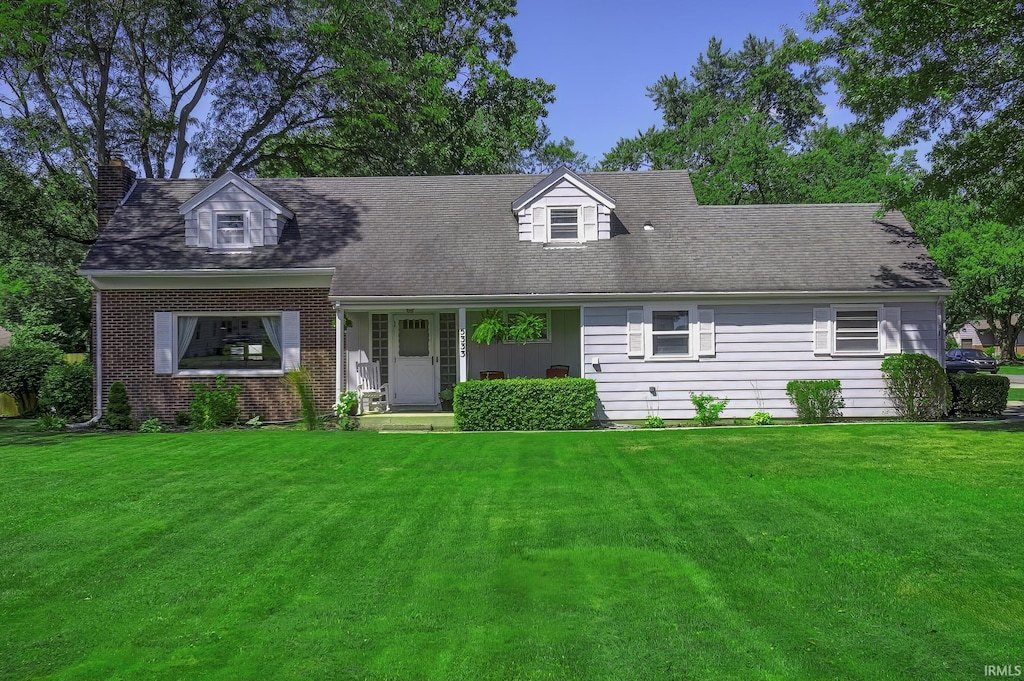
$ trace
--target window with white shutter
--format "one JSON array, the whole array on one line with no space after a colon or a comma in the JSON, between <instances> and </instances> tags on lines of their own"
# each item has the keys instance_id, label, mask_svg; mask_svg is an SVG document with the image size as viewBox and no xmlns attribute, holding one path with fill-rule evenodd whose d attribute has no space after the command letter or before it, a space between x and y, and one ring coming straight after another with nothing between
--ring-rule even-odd
<instances>
[{"instance_id":1,"label":"window with white shutter","mask_svg":"<svg viewBox=\"0 0 1024 681\"><path fill-rule=\"evenodd\" d=\"M698 355L697 348L699 341L697 337L698 325L697 309L695 305L680 304L646 305L644 311L644 329L645 359L650 360L684 360L695 359Z\"/></svg>"},{"instance_id":2,"label":"window with white shutter","mask_svg":"<svg viewBox=\"0 0 1024 681\"><path fill-rule=\"evenodd\" d=\"M627 312L627 357L643 358L645 353L644 348L644 313L642 309L629 309Z\"/></svg>"}]
</instances>

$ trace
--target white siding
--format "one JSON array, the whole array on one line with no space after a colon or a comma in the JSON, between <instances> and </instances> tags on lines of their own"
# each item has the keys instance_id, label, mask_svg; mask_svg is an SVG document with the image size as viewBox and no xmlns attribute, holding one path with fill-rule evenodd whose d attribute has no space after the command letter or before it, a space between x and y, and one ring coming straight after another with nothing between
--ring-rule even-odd
<instances>
[{"instance_id":1,"label":"white siding","mask_svg":"<svg viewBox=\"0 0 1024 681\"><path fill-rule=\"evenodd\" d=\"M693 412L689 392L705 392L730 401L723 418L743 418L760 409L779 417L796 416L785 393L786 384L792 379L841 379L848 417L882 416L890 413L879 369L882 357L834 357L813 354L813 308L822 306L823 302L707 305L698 301L699 306L715 308L715 357L701 357L699 361L657 362L627 357L626 312L632 306L584 308L584 376L595 379L598 385L598 417L612 419L641 419L651 413L666 418L692 418ZM941 351L935 301L885 302L900 306L902 323L901 338L904 352L923 352L939 359ZM600 359L598 367L591 365L595 357Z\"/></svg>"},{"instance_id":2,"label":"white siding","mask_svg":"<svg viewBox=\"0 0 1024 681\"><path fill-rule=\"evenodd\" d=\"M598 234L597 238L600 240L610 239L611 235L611 214L609 209L602 204L598 204Z\"/></svg>"}]
</instances>

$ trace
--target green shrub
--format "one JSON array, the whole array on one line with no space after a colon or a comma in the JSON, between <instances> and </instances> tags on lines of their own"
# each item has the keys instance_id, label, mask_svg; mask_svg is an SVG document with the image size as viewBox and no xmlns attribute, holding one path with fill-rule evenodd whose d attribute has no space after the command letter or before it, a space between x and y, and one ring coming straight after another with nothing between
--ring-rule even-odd
<instances>
[{"instance_id":1,"label":"green shrub","mask_svg":"<svg viewBox=\"0 0 1024 681\"><path fill-rule=\"evenodd\" d=\"M287 372L281 380L289 386L299 399L300 409L300 419L306 430L322 430L322 419L316 408L311 375L307 369L301 367L300 369Z\"/></svg>"},{"instance_id":2,"label":"green shrub","mask_svg":"<svg viewBox=\"0 0 1024 681\"><path fill-rule=\"evenodd\" d=\"M821 380L792 380L787 385L786 392L792 404L796 407L798 420L807 423L820 423L842 419L842 408L846 405L841 393L841 382L837 379L823 379Z\"/></svg>"},{"instance_id":3,"label":"green shrub","mask_svg":"<svg viewBox=\"0 0 1024 681\"><path fill-rule=\"evenodd\" d=\"M46 372L39 391L39 406L45 410L54 409L59 416L72 421L84 421L92 411L93 381L92 367L84 363L70 364L63 363L50 366Z\"/></svg>"},{"instance_id":4,"label":"green shrub","mask_svg":"<svg viewBox=\"0 0 1024 681\"><path fill-rule=\"evenodd\" d=\"M153 417L145 420L141 423L138 429L138 433L160 433L163 429L159 418Z\"/></svg>"},{"instance_id":5,"label":"green shrub","mask_svg":"<svg viewBox=\"0 0 1024 681\"><path fill-rule=\"evenodd\" d=\"M901 418L912 421L934 421L943 417L949 410L950 393L949 386L944 369L935 359L926 355L914 353L889 356L882 361L881 368L886 387L886 391L897 415Z\"/></svg>"},{"instance_id":6,"label":"green shrub","mask_svg":"<svg viewBox=\"0 0 1024 681\"><path fill-rule=\"evenodd\" d=\"M643 425L644 428L653 429L657 429L664 428L665 424L664 419L658 416L652 415L648 415L645 419Z\"/></svg>"},{"instance_id":7,"label":"green shrub","mask_svg":"<svg viewBox=\"0 0 1024 681\"><path fill-rule=\"evenodd\" d=\"M134 424L131 414L131 407L128 398L125 384L120 381L116 381L111 384L108 394L107 406L103 421L110 427L117 430L125 430L132 429Z\"/></svg>"},{"instance_id":8,"label":"green shrub","mask_svg":"<svg viewBox=\"0 0 1024 681\"><path fill-rule=\"evenodd\" d=\"M37 431L60 431L67 427L67 420L52 412L43 412L36 420L34 426Z\"/></svg>"},{"instance_id":9,"label":"green shrub","mask_svg":"<svg viewBox=\"0 0 1024 681\"><path fill-rule=\"evenodd\" d=\"M344 393L339 394L338 400L335 406L335 413L340 418L344 416L354 416L357 414L359 403L357 391L349 391Z\"/></svg>"},{"instance_id":10,"label":"green shrub","mask_svg":"<svg viewBox=\"0 0 1024 681\"><path fill-rule=\"evenodd\" d=\"M952 412L959 416L999 416L1006 408L1010 383L1008 377L985 374L957 374L948 377L952 395Z\"/></svg>"},{"instance_id":11,"label":"green shrub","mask_svg":"<svg viewBox=\"0 0 1024 681\"><path fill-rule=\"evenodd\" d=\"M957 349L961 347L959 339L952 336L947 336L945 339L945 348L947 351Z\"/></svg>"},{"instance_id":12,"label":"green shrub","mask_svg":"<svg viewBox=\"0 0 1024 681\"><path fill-rule=\"evenodd\" d=\"M214 386L209 388L202 384L192 384L189 388L194 395L189 408L189 422L192 428L198 430L207 430L237 423L240 413L238 405L238 397L242 388L238 385L225 387L226 377L222 374L216 376Z\"/></svg>"},{"instance_id":13,"label":"green shrub","mask_svg":"<svg viewBox=\"0 0 1024 681\"><path fill-rule=\"evenodd\" d=\"M52 366L63 362L63 354L56 345L42 342L25 342L0 348L0 393L8 393L13 396L19 412L24 415L32 414L37 409L37 397L48 369Z\"/></svg>"},{"instance_id":14,"label":"green shrub","mask_svg":"<svg viewBox=\"0 0 1024 681\"><path fill-rule=\"evenodd\" d=\"M454 411L456 427L462 431L549 430L565 430L585 428L590 424L596 404L596 383L592 379L564 378L559 380L522 378L502 380L474 380L456 384L454 396Z\"/></svg>"},{"instance_id":15,"label":"green shrub","mask_svg":"<svg viewBox=\"0 0 1024 681\"><path fill-rule=\"evenodd\" d=\"M774 421L773 417L770 413L762 411L757 411L752 414L749 419L750 423L757 426L766 425L772 425Z\"/></svg>"},{"instance_id":16,"label":"green shrub","mask_svg":"<svg viewBox=\"0 0 1024 681\"><path fill-rule=\"evenodd\" d=\"M695 394L691 392L690 398L695 410L695 414L694 421L701 426L712 426L719 418L721 413L725 408L730 400L726 399L719 399L711 395L703 394Z\"/></svg>"}]
</instances>

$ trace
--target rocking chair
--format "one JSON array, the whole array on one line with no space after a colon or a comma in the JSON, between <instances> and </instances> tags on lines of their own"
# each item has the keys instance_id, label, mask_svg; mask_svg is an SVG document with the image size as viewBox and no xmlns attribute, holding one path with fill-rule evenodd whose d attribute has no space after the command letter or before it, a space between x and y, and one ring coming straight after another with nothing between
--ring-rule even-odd
<instances>
[{"instance_id":1,"label":"rocking chair","mask_svg":"<svg viewBox=\"0 0 1024 681\"><path fill-rule=\"evenodd\" d=\"M391 411L388 402L388 384L381 384L379 361L361 362L356 364L356 369L358 380L358 392L359 414L364 413L372 408L377 411Z\"/></svg>"}]
</instances>

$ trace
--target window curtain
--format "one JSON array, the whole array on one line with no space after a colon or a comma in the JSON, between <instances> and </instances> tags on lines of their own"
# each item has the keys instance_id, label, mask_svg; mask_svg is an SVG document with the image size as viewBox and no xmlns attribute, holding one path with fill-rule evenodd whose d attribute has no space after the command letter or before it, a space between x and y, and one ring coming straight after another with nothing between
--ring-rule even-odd
<instances>
[{"instance_id":1,"label":"window curtain","mask_svg":"<svg viewBox=\"0 0 1024 681\"><path fill-rule=\"evenodd\" d=\"M178 316L178 337L177 358L179 361L184 357L188 347L192 340L197 326L198 320L198 316Z\"/></svg>"},{"instance_id":2,"label":"window curtain","mask_svg":"<svg viewBox=\"0 0 1024 681\"><path fill-rule=\"evenodd\" d=\"M281 334L281 317L263 316L261 319L264 330L272 345L279 355L282 355Z\"/></svg>"}]
</instances>

